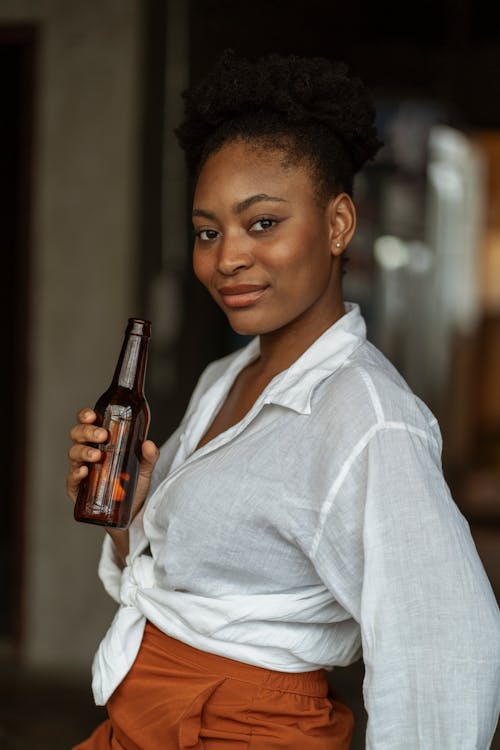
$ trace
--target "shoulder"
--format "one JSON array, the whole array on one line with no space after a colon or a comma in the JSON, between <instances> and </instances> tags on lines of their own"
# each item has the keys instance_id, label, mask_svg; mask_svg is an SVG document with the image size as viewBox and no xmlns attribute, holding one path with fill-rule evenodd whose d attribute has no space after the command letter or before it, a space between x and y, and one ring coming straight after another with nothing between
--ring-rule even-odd
<instances>
[{"instance_id":1,"label":"shoulder","mask_svg":"<svg viewBox=\"0 0 500 750\"><path fill-rule=\"evenodd\" d=\"M320 384L315 395L315 406L324 414L329 414L344 434L355 433L359 437L376 428L396 426L403 424L425 432L440 444L440 434L436 418L426 404L412 390L393 364L371 342L365 342L352 353L339 369L334 372Z\"/></svg>"}]
</instances>

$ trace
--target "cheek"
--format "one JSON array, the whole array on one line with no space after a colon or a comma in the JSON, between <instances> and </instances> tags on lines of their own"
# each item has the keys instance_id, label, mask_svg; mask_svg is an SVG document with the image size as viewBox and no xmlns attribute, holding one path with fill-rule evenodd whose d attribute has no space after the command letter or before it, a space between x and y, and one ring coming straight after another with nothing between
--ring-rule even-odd
<instances>
[{"instance_id":1,"label":"cheek","mask_svg":"<svg viewBox=\"0 0 500 750\"><path fill-rule=\"evenodd\" d=\"M209 277L209 268L208 257L200 252L194 251L193 253L192 260L193 270L195 275L200 282L205 285L207 284Z\"/></svg>"},{"instance_id":2,"label":"cheek","mask_svg":"<svg viewBox=\"0 0 500 750\"><path fill-rule=\"evenodd\" d=\"M277 279L286 279L286 283L298 287L321 284L329 272L331 261L331 255L324 242L311 242L310 238L305 237L303 242L290 244L274 253L270 264L277 274Z\"/></svg>"}]
</instances>

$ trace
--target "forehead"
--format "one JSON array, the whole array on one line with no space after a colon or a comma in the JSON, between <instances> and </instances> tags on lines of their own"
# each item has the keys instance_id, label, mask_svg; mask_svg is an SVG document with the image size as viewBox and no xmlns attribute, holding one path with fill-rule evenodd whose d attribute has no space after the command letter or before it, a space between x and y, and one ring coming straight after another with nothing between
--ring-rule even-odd
<instances>
[{"instance_id":1,"label":"forehead","mask_svg":"<svg viewBox=\"0 0 500 750\"><path fill-rule=\"evenodd\" d=\"M233 141L223 145L208 157L201 170L195 188L195 202L209 198L213 198L215 194L232 193L233 201L243 197L250 191L267 193L273 188L275 193L277 189L290 194L301 191L305 197L314 195L314 186L310 170L305 163L294 161L286 150L263 145L258 142Z\"/></svg>"}]
</instances>

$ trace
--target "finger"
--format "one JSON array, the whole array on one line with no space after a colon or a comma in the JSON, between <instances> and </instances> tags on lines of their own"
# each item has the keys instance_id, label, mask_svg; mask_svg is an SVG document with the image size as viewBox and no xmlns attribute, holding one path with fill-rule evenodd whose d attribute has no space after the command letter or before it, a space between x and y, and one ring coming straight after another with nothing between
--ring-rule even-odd
<instances>
[{"instance_id":1,"label":"finger","mask_svg":"<svg viewBox=\"0 0 500 750\"><path fill-rule=\"evenodd\" d=\"M76 424L70 431L70 436L73 441L79 443L103 443L107 438L108 433L106 429L92 425Z\"/></svg>"},{"instance_id":2,"label":"finger","mask_svg":"<svg viewBox=\"0 0 500 750\"><path fill-rule=\"evenodd\" d=\"M92 409L88 407L84 407L84 408L78 411L76 415L78 422L87 423L94 422L97 417L96 413Z\"/></svg>"},{"instance_id":3,"label":"finger","mask_svg":"<svg viewBox=\"0 0 500 750\"><path fill-rule=\"evenodd\" d=\"M78 493L79 486L83 478L87 476L88 472L88 467L85 465L81 465L71 471L68 475L66 483L66 491L69 498L74 502L76 501Z\"/></svg>"},{"instance_id":4,"label":"finger","mask_svg":"<svg viewBox=\"0 0 500 750\"><path fill-rule=\"evenodd\" d=\"M70 461L74 468L86 462L97 462L102 459L103 454L101 450L84 444L76 443L70 448L68 453Z\"/></svg>"}]
</instances>

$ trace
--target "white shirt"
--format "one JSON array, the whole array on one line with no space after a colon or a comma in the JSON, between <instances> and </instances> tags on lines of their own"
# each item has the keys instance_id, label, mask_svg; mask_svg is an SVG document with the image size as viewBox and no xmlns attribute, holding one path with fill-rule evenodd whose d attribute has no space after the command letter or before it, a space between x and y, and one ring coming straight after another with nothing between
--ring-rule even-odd
<instances>
[{"instance_id":1,"label":"white shirt","mask_svg":"<svg viewBox=\"0 0 500 750\"><path fill-rule=\"evenodd\" d=\"M130 527L130 551L123 571L115 562L111 540L106 537L99 569L102 582L120 606L92 665L95 702L103 705L129 670L139 650L146 617L168 635L200 649L267 668L293 672L350 664L363 655L366 671L363 693L368 714L367 747L373 750L485 750L489 746L499 712L500 678L500 613L466 523L450 496L440 465L441 439L436 420L383 355L366 340L366 328L357 305L347 304L347 313L320 337L297 361L271 381L243 419L200 449L195 448L223 402L238 372L259 355L259 340L209 366L201 377L180 426L162 448L147 503Z\"/></svg>"}]
</instances>

